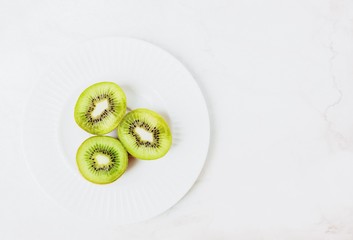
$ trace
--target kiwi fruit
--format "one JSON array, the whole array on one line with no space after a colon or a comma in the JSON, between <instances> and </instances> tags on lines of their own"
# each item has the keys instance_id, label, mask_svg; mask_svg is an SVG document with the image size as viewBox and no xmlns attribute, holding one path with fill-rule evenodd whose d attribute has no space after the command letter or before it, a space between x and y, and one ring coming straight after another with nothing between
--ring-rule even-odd
<instances>
[{"instance_id":1,"label":"kiwi fruit","mask_svg":"<svg viewBox=\"0 0 353 240\"><path fill-rule=\"evenodd\" d=\"M112 82L100 82L90 86L83 91L76 102L74 113L75 121L81 128L90 133L96 135L103 135L116 129L120 121L126 113L126 96L122 89L116 84Z\"/></svg>"},{"instance_id":2,"label":"kiwi fruit","mask_svg":"<svg viewBox=\"0 0 353 240\"><path fill-rule=\"evenodd\" d=\"M129 153L134 157L144 160L154 160L163 157L167 153L171 146L172 142L172 135L168 125L161 115L151 110L140 108L141 109L136 109L128 113L121 121L118 127L118 136L121 142Z\"/></svg>"},{"instance_id":3,"label":"kiwi fruit","mask_svg":"<svg viewBox=\"0 0 353 240\"><path fill-rule=\"evenodd\" d=\"M79 170L83 177L89 181L98 184L107 184L113 182L119 178L125 171L127 167L128 163L128 155L125 149L118 139L106 136L95 136L89 138L82 143L77 152L76 158L76 162Z\"/></svg>"}]
</instances>

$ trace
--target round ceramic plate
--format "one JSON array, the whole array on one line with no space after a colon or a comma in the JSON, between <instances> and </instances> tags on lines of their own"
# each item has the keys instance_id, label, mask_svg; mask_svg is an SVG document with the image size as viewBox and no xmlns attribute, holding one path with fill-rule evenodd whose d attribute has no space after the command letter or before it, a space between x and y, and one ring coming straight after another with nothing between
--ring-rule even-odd
<instances>
[{"instance_id":1,"label":"round ceramic plate","mask_svg":"<svg viewBox=\"0 0 353 240\"><path fill-rule=\"evenodd\" d=\"M167 52L151 44L140 40L125 38L109 38L88 41L69 50L59 61L54 64L35 88L27 107L24 126L24 148L29 167L44 190L64 207L86 218L120 224L142 221L162 213L175 204L185 195L195 182L205 162L209 141L209 118L206 105L201 92L192 76L182 64ZM143 107L159 112L169 123L173 136L173 143L169 152L161 159L152 161L132 160L125 174L115 182L107 185L97 185L87 181L81 176L76 165L76 152L81 143L90 136L74 122L74 108L77 98L84 89L92 84L101 81L110 81L119 84L126 93L128 108L133 109ZM117 136L114 132L108 135Z\"/></svg>"}]
</instances>

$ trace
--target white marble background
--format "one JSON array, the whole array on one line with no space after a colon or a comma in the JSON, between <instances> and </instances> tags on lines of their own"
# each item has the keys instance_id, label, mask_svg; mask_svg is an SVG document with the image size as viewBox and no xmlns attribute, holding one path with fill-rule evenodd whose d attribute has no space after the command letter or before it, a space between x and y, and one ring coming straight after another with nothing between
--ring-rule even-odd
<instances>
[{"instance_id":1,"label":"white marble background","mask_svg":"<svg viewBox=\"0 0 353 240\"><path fill-rule=\"evenodd\" d=\"M151 239L200 239L204 240L223 239L261 240L266 239L353 240L353 2L349 0L233 0L186 0L172 1L154 0L140 1L76 0L72 1L54 0L50 1L0 0L0 143L1 149L0 186L0 239L61 239L109 240L126 239L140 240ZM22 111L32 88L48 63L67 47L87 39L105 36L127 36L141 38L167 49L186 65L196 78L207 100L212 122L212 137L209 154L204 170L193 188L181 202L162 215L143 223L124 226L103 226L98 222L87 222L68 212L49 199L33 179L26 165L20 145L21 137Z\"/></svg>"}]
</instances>

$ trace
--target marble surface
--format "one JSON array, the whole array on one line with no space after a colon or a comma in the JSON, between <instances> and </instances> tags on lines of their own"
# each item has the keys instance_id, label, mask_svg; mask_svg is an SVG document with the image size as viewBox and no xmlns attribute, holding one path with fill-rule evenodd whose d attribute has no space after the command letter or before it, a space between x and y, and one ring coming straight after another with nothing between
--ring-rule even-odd
<instances>
[{"instance_id":1,"label":"marble surface","mask_svg":"<svg viewBox=\"0 0 353 240\"><path fill-rule=\"evenodd\" d=\"M194 0L164 1L160 0L102 1L87 0L67 1L34 1L2 0L0 6L0 84L1 94L0 141L2 156L0 172L0 239L93 239L133 239L244 239L255 240L272 239L353 240L353 3L348 0L300 0L296 1ZM195 77L207 100L212 126L212 138L207 161L201 175L193 188L179 203L163 214L146 222L123 226L109 226L84 220L67 211L47 197L35 181L28 169L21 147L21 128L24 118L22 113L30 93L48 64L67 48L84 40L107 36L126 36L144 39L169 51L185 64Z\"/></svg>"}]
</instances>

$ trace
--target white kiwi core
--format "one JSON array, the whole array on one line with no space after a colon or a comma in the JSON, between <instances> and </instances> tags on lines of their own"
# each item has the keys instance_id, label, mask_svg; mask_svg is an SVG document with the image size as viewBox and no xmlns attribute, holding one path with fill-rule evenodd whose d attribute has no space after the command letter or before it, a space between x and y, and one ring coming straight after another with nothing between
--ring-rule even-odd
<instances>
[{"instance_id":1,"label":"white kiwi core","mask_svg":"<svg viewBox=\"0 0 353 240\"><path fill-rule=\"evenodd\" d=\"M99 116L107 109L108 109L109 105L108 99L104 99L101 101L96 103L96 107L95 105L93 112L92 110L92 116L93 118L97 118Z\"/></svg>"},{"instance_id":2,"label":"white kiwi core","mask_svg":"<svg viewBox=\"0 0 353 240\"><path fill-rule=\"evenodd\" d=\"M110 157L104 154L97 154L95 158L95 161L96 159L98 165L107 165L110 161Z\"/></svg>"},{"instance_id":3,"label":"white kiwi core","mask_svg":"<svg viewBox=\"0 0 353 240\"><path fill-rule=\"evenodd\" d=\"M154 142L153 141L153 134L150 132L144 129L144 128L137 127L136 126L135 131L139 136L142 141Z\"/></svg>"}]
</instances>

